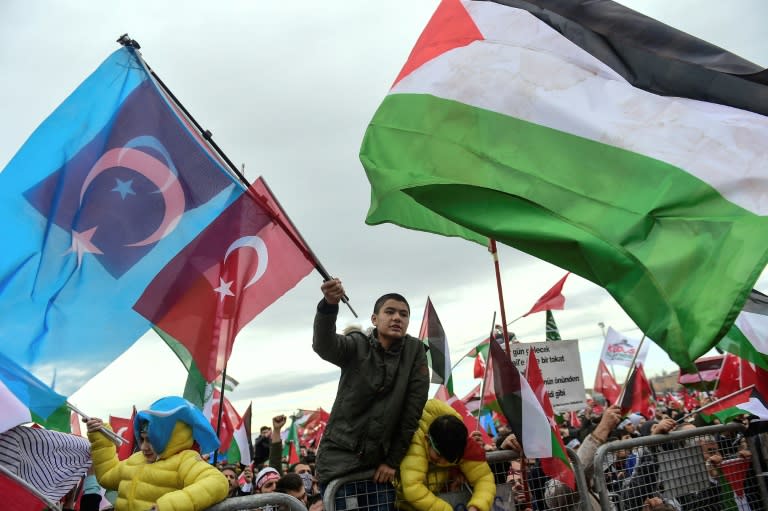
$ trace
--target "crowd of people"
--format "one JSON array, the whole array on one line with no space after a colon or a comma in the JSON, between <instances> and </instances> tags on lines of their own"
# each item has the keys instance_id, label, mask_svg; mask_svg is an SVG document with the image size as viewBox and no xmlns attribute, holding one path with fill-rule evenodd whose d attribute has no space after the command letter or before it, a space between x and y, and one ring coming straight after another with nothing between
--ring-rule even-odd
<instances>
[{"instance_id":1,"label":"crowd of people","mask_svg":"<svg viewBox=\"0 0 768 511\"><path fill-rule=\"evenodd\" d=\"M391 292L376 300L371 318L373 330L337 333L336 316L345 292L340 280L332 279L320 286L324 297L317 306L312 346L320 357L342 368L337 394L320 446L301 446L299 462L289 464L283 456L282 430L286 423L285 415L274 416L271 427L264 425L253 445L252 464L246 466L205 459L198 453L214 451L217 438L209 422L196 407L180 398L163 398L136 416L134 427L139 450L127 459L118 460L114 443L103 434L105 426L100 419L89 419L87 425L95 474L88 477L80 510L98 509L84 495L94 495L93 487L115 491L114 508L118 511L202 510L227 498L280 493L294 497L310 511L322 511L324 492L332 481L351 474L365 474L363 480L340 485L334 493L334 507L340 511L351 509L427 511L452 511L454 507L445 494L468 491L462 504L467 511L489 511L496 507L533 511L578 509L584 495L593 495L592 506L599 510L598 485L603 482L610 502L601 504L620 511L712 511L731 508L723 502L731 502L740 511L763 511L751 463L743 464L742 485L729 486L724 475L731 460L751 461L752 453L742 431L690 432L703 424L700 414L682 418L678 411L661 409L649 420L636 413L628 415L615 406L587 408L575 423L564 417L559 430L564 443L575 451L589 487L580 489L548 471L544 461L526 458L522 444L508 426L500 426L493 442L485 442L480 432L468 430L459 412L440 400L428 400L429 372L424 342L406 334L411 312L405 297ZM619 442L601 458L597 456L599 447L610 442ZM488 455L495 450L507 453L500 460ZM497 494L497 488L507 488L507 495ZM643 443L642 436L656 440Z\"/></svg>"}]
</instances>

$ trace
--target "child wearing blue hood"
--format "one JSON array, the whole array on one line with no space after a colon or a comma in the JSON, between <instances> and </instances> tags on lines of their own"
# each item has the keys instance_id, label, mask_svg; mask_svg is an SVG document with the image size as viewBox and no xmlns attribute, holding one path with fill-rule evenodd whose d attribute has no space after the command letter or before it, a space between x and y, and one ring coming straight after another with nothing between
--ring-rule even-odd
<instances>
[{"instance_id":1,"label":"child wearing blue hood","mask_svg":"<svg viewBox=\"0 0 768 511\"><path fill-rule=\"evenodd\" d=\"M118 460L115 445L99 429L105 426L100 419L92 418L86 422L97 480L102 487L118 491L115 511L145 511L149 509L160 511L196 511L205 509L226 498L229 486L226 477L214 467L202 460L197 450L192 450L195 445L203 452L210 452L218 448L219 442L213 429L200 411L181 397L165 397L153 403L149 409L137 413L134 423L134 434L141 450L122 461Z\"/></svg>"}]
</instances>

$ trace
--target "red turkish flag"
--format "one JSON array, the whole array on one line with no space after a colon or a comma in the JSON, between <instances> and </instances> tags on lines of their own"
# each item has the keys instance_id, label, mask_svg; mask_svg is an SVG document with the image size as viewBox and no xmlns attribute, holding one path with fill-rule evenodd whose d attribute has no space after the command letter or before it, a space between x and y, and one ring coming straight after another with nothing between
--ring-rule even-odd
<instances>
[{"instance_id":1,"label":"red turkish flag","mask_svg":"<svg viewBox=\"0 0 768 511\"><path fill-rule=\"evenodd\" d=\"M478 420L467 408L464 402L454 396L448 402L449 405L460 414L465 425L470 434L475 431L479 431L482 437L484 444L488 444L493 445L493 439L488 434L480 425Z\"/></svg>"},{"instance_id":2,"label":"red turkish flag","mask_svg":"<svg viewBox=\"0 0 768 511\"><path fill-rule=\"evenodd\" d=\"M482 359L481 355L478 354L475 358L473 370L473 377L477 379L478 378L483 378L485 371L485 365Z\"/></svg>"},{"instance_id":3,"label":"red turkish flag","mask_svg":"<svg viewBox=\"0 0 768 511\"><path fill-rule=\"evenodd\" d=\"M524 317L534 313L549 310L561 310L564 308L565 298L562 294L562 289L567 278L571 274L569 272L549 290L545 294L541 296L529 311L523 315Z\"/></svg>"},{"instance_id":4,"label":"red turkish flag","mask_svg":"<svg viewBox=\"0 0 768 511\"><path fill-rule=\"evenodd\" d=\"M652 419L655 414L655 408L651 403L651 398L654 397L652 389L641 364L637 364L625 384L625 390L620 405L622 415L627 415L632 412L638 412L647 419Z\"/></svg>"},{"instance_id":5,"label":"red turkish flag","mask_svg":"<svg viewBox=\"0 0 768 511\"><path fill-rule=\"evenodd\" d=\"M14 477L10 473L0 472L0 491L3 496L4 504L3 508L7 511L41 511L45 509L49 509L48 504L44 497L36 491L21 482L18 477Z\"/></svg>"},{"instance_id":6,"label":"red turkish flag","mask_svg":"<svg viewBox=\"0 0 768 511\"><path fill-rule=\"evenodd\" d=\"M259 179L164 267L149 285L133 308L187 348L207 381L212 381L222 370L231 353L236 334L258 314L292 288L313 269L316 262L263 182Z\"/></svg>"},{"instance_id":7,"label":"red turkish flag","mask_svg":"<svg viewBox=\"0 0 768 511\"><path fill-rule=\"evenodd\" d=\"M609 404L615 404L619 397L620 393L620 388L611 374L603 360L601 359L598 366L594 385L593 387L596 392L600 392L605 397Z\"/></svg>"},{"instance_id":8,"label":"red turkish flag","mask_svg":"<svg viewBox=\"0 0 768 511\"><path fill-rule=\"evenodd\" d=\"M221 396L221 392L217 389L213 389L211 415L210 421L214 431L218 431L218 437L220 441L220 446L219 451L225 453L229 450L235 432L242 419L229 400L225 396L223 411L221 415L221 427L217 428L218 424Z\"/></svg>"},{"instance_id":9,"label":"red turkish flag","mask_svg":"<svg viewBox=\"0 0 768 511\"><path fill-rule=\"evenodd\" d=\"M110 416L109 419L109 423L113 431L119 436L120 436L127 441L123 443L117 448L117 455L119 460L123 460L131 456L133 453L135 441L134 434L134 423L136 412L135 406L133 409L132 414L130 418L125 418Z\"/></svg>"},{"instance_id":10,"label":"red turkish flag","mask_svg":"<svg viewBox=\"0 0 768 511\"><path fill-rule=\"evenodd\" d=\"M737 356L728 352L723 360L719 376L717 387L714 394L717 398L721 398L747 386L748 385L742 384L741 371L741 359Z\"/></svg>"}]
</instances>

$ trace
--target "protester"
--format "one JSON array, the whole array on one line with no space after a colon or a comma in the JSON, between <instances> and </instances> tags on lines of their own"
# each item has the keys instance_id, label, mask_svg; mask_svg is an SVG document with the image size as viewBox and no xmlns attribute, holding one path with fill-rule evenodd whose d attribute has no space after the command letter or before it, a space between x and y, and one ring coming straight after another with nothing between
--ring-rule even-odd
<instances>
[{"instance_id":1,"label":"protester","mask_svg":"<svg viewBox=\"0 0 768 511\"><path fill-rule=\"evenodd\" d=\"M300 476L295 473L287 473L278 479L275 490L278 493L283 493L291 496L297 499L307 505L307 493L305 489L304 484Z\"/></svg>"},{"instance_id":2,"label":"protester","mask_svg":"<svg viewBox=\"0 0 768 511\"><path fill-rule=\"evenodd\" d=\"M451 511L451 505L436 495L445 484L452 482L448 479L451 474L446 468L457 467L472 489L472 497L466 505L467 511L489 511L496 495L496 488L493 475L487 462L484 449L476 442L469 439L468 431L460 416L452 407L441 401L433 399L426 402L417 432L413 436L407 453L400 466L400 483L397 488L401 509L409 509L417 511Z\"/></svg>"},{"instance_id":3,"label":"protester","mask_svg":"<svg viewBox=\"0 0 768 511\"><path fill-rule=\"evenodd\" d=\"M254 493L270 493L275 491L277 483L280 477L280 473L274 467L265 467L258 472L254 479Z\"/></svg>"},{"instance_id":4,"label":"protester","mask_svg":"<svg viewBox=\"0 0 768 511\"><path fill-rule=\"evenodd\" d=\"M313 348L321 358L340 367L341 373L337 394L317 457L316 474L322 486L345 474L374 468L373 482L388 483L394 479L395 471L405 455L426 401L429 387L429 374L424 343L406 334L410 317L410 308L405 298L398 294L385 294L376 301L371 318L374 330L367 336L357 331L344 336L336 333L336 319L340 301L345 292L340 279L332 279L321 284L323 298L318 305L314 323Z\"/></svg>"},{"instance_id":5,"label":"protester","mask_svg":"<svg viewBox=\"0 0 768 511\"><path fill-rule=\"evenodd\" d=\"M254 442L253 449L253 462L255 467L258 467L264 463L269 459L270 449L270 444L272 440L272 429L268 426L265 425L260 428L260 434Z\"/></svg>"},{"instance_id":6,"label":"protester","mask_svg":"<svg viewBox=\"0 0 768 511\"><path fill-rule=\"evenodd\" d=\"M118 493L115 509L119 511L173 510L178 511L205 509L226 498L229 486L226 478L214 467L202 460L198 452L192 449L195 442L207 453L218 448L218 440L208 420L190 402L178 397L165 397L153 403L149 409L137 413L134 425L134 433L141 450L123 461L118 460L114 443L99 430L106 427L100 418L92 418L86 421L96 476L100 485L107 489L116 489Z\"/></svg>"},{"instance_id":7,"label":"protester","mask_svg":"<svg viewBox=\"0 0 768 511\"><path fill-rule=\"evenodd\" d=\"M283 444L281 436L281 431L287 421L286 415L281 414L273 417L272 421L271 438L269 454L269 466L277 470L281 476L284 472L283 463Z\"/></svg>"},{"instance_id":8,"label":"protester","mask_svg":"<svg viewBox=\"0 0 768 511\"><path fill-rule=\"evenodd\" d=\"M229 485L229 489L227 497L234 497L240 495L240 486L238 482L238 474L235 465L226 465L220 468L221 473L226 477Z\"/></svg>"}]
</instances>

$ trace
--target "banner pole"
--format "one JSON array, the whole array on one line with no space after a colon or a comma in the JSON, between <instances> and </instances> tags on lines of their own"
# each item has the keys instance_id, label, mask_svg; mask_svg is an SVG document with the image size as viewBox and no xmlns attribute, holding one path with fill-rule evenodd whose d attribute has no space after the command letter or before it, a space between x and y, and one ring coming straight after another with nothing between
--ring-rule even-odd
<instances>
[{"instance_id":1,"label":"banner pole","mask_svg":"<svg viewBox=\"0 0 768 511\"><path fill-rule=\"evenodd\" d=\"M506 319L500 271L500 267L496 243L494 239L489 239L489 250L492 255L494 263L495 272L500 308L501 322L503 326L503 332L507 356L511 359L511 354L508 330ZM492 330L490 342L493 342L493 330Z\"/></svg>"},{"instance_id":2,"label":"banner pole","mask_svg":"<svg viewBox=\"0 0 768 511\"><path fill-rule=\"evenodd\" d=\"M121 45L132 49L136 56L159 87L180 110L222 161L226 164L227 170L237 178L246 188L246 193L269 212L275 221L281 225L294 242L314 263L316 269L326 281L331 279L330 275L308 246L290 220L284 210L280 209L292 228L286 228L279 216L274 214L264 200L256 194L251 192L251 184L213 139L212 132L203 128L154 70L149 65L139 52L140 45L126 34L116 40ZM341 300L347 305L354 316L358 317L345 295ZM297 243L296 234L301 239L301 243ZM273 199L277 202L277 200L270 190Z\"/></svg>"}]
</instances>

